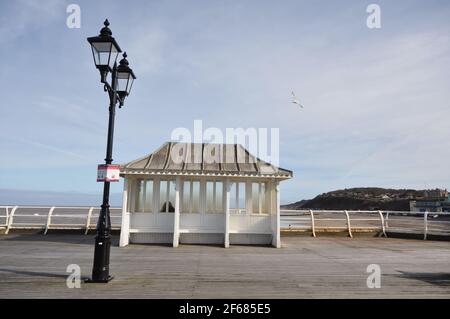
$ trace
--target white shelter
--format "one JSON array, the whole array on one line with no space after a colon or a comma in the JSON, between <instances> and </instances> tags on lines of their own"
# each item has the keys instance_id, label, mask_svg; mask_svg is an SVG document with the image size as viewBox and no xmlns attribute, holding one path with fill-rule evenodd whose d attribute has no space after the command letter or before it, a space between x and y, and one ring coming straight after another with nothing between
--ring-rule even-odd
<instances>
[{"instance_id":1,"label":"white shelter","mask_svg":"<svg viewBox=\"0 0 450 319\"><path fill-rule=\"evenodd\" d=\"M120 239L120 247L126 246L130 243L168 243L176 247L181 243L214 244L223 244L226 248L231 244L271 244L275 247L280 247L280 201L279 182L293 177L291 171L276 167L253 156L241 145L229 144L179 143L168 142L151 154L121 166L121 175L124 179L122 223Z\"/></svg>"}]
</instances>

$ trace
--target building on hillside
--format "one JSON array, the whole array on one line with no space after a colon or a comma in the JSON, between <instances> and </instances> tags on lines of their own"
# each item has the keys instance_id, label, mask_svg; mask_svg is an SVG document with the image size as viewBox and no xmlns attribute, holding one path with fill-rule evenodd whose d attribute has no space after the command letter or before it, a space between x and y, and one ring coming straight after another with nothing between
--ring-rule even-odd
<instances>
[{"instance_id":1,"label":"building on hillside","mask_svg":"<svg viewBox=\"0 0 450 319\"><path fill-rule=\"evenodd\" d=\"M121 166L121 175L124 179L122 223L120 239L120 246L125 246L129 243L166 243L177 247L180 243L223 244L226 248L231 244L271 244L276 247L280 247L280 198L279 183L292 177L292 172L275 166L257 158L240 145L232 144L179 143L168 142L151 154Z\"/></svg>"},{"instance_id":2,"label":"building on hillside","mask_svg":"<svg viewBox=\"0 0 450 319\"><path fill-rule=\"evenodd\" d=\"M449 196L445 198L436 198L420 199L412 201L410 201L410 211L421 212L450 212L450 196Z\"/></svg>"},{"instance_id":3,"label":"building on hillside","mask_svg":"<svg viewBox=\"0 0 450 319\"><path fill-rule=\"evenodd\" d=\"M429 198L435 199L446 200L449 196L447 189L437 189L439 188L431 190L426 190L424 193L425 198Z\"/></svg>"}]
</instances>

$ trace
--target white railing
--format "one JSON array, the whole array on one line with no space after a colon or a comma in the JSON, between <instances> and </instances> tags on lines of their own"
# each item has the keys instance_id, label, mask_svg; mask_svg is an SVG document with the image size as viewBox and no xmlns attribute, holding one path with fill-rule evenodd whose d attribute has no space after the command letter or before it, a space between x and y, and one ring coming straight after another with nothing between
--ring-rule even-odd
<instances>
[{"instance_id":1,"label":"white railing","mask_svg":"<svg viewBox=\"0 0 450 319\"><path fill-rule=\"evenodd\" d=\"M354 233L365 232L378 232L386 237L390 234L397 233L420 234L425 239L431 235L450 236L450 213L413 212L407 211L361 211L339 210L289 210L281 209L281 230L296 232L311 232L315 238L319 232L346 232L351 238ZM91 230L95 229L100 209L99 207L79 206L70 207L66 206L0 206L0 227L6 234L10 231L16 229L42 230L45 235L51 229L70 230L83 230L86 235ZM121 207L110 207L112 229L117 230L121 228Z\"/></svg>"},{"instance_id":2,"label":"white railing","mask_svg":"<svg viewBox=\"0 0 450 319\"><path fill-rule=\"evenodd\" d=\"M302 232L311 232L314 237L320 232L335 232L342 231L347 232L349 237L353 237L353 233L358 232L378 232L386 237L391 233L423 235L425 241L429 235L446 236L450 236L450 213L419 212L401 211L361 211L339 210L289 210L281 209L281 229L285 231Z\"/></svg>"},{"instance_id":3,"label":"white railing","mask_svg":"<svg viewBox=\"0 0 450 319\"><path fill-rule=\"evenodd\" d=\"M7 234L12 230L16 229L27 230L43 230L44 234L53 229L67 230L74 229L84 230L85 235L91 230L95 229L100 209L99 207L73 206L74 207L64 206L0 206L0 229L4 229L4 233ZM121 217L121 208L111 206L110 211L112 230L120 229Z\"/></svg>"}]
</instances>

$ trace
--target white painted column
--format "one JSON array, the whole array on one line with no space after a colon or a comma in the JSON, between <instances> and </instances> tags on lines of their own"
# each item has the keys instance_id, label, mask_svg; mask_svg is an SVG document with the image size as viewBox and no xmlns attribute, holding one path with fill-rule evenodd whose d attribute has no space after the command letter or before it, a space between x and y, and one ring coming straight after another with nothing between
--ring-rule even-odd
<instances>
[{"instance_id":1,"label":"white painted column","mask_svg":"<svg viewBox=\"0 0 450 319\"><path fill-rule=\"evenodd\" d=\"M224 185L224 206L223 204L224 210L225 221L224 238L224 248L228 248L230 244L229 239L230 217L230 194L231 184L229 180L230 179L226 179Z\"/></svg>"},{"instance_id":2,"label":"white painted column","mask_svg":"<svg viewBox=\"0 0 450 319\"><path fill-rule=\"evenodd\" d=\"M136 185L135 187L136 182L135 179L131 178L127 178L127 182L128 196L127 195L128 201L129 203L127 208L125 209L129 212L135 212L136 194Z\"/></svg>"},{"instance_id":3,"label":"white painted column","mask_svg":"<svg viewBox=\"0 0 450 319\"><path fill-rule=\"evenodd\" d=\"M271 219L272 217L272 246L279 248L281 247L280 232L280 199L279 182L278 182L273 181L272 184L271 190L273 201Z\"/></svg>"},{"instance_id":4,"label":"white painted column","mask_svg":"<svg viewBox=\"0 0 450 319\"><path fill-rule=\"evenodd\" d=\"M179 231L180 219L180 193L181 183L181 179L178 175L178 177L176 177L175 186L175 202L174 221L173 242L173 247L178 247L179 245L179 239L180 235Z\"/></svg>"},{"instance_id":5,"label":"white painted column","mask_svg":"<svg viewBox=\"0 0 450 319\"><path fill-rule=\"evenodd\" d=\"M125 178L124 181L123 195L122 212L121 228L119 245L120 247L124 247L128 245L129 243L129 239L130 217L130 213L128 210L129 205L128 204L128 197L129 185L128 178Z\"/></svg>"}]
</instances>

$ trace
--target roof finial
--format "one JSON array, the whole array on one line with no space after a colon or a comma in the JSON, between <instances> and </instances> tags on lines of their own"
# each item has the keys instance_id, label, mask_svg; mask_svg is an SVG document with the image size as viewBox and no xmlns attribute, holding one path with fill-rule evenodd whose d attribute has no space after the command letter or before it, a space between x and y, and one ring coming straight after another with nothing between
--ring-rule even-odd
<instances>
[{"instance_id":1,"label":"roof finial","mask_svg":"<svg viewBox=\"0 0 450 319\"><path fill-rule=\"evenodd\" d=\"M112 36L112 32L109 28L110 23L109 22L107 18L104 22L104 26L100 31L100 36Z\"/></svg>"},{"instance_id":2,"label":"roof finial","mask_svg":"<svg viewBox=\"0 0 450 319\"><path fill-rule=\"evenodd\" d=\"M126 60L127 56L126 52L123 53L123 58L120 60L119 65L124 66L128 66L129 64L129 63L127 59Z\"/></svg>"}]
</instances>

